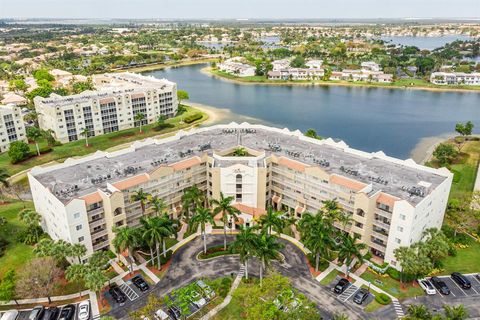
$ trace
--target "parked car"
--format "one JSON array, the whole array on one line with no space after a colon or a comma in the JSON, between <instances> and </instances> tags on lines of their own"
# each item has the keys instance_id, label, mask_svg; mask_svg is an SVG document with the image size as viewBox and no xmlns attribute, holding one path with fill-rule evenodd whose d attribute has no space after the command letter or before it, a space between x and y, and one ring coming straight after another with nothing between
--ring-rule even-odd
<instances>
[{"instance_id":1,"label":"parked car","mask_svg":"<svg viewBox=\"0 0 480 320\"><path fill-rule=\"evenodd\" d=\"M18 310L8 310L10 311L6 311L1 317L0 320L16 320L19 314Z\"/></svg>"},{"instance_id":2,"label":"parked car","mask_svg":"<svg viewBox=\"0 0 480 320\"><path fill-rule=\"evenodd\" d=\"M86 301L82 301L78 306L78 320L88 320L90 317L90 304L88 300Z\"/></svg>"},{"instance_id":3,"label":"parked car","mask_svg":"<svg viewBox=\"0 0 480 320\"><path fill-rule=\"evenodd\" d=\"M123 305L126 301L126 296L123 292L116 284L111 284L110 287L109 292L115 302L120 303L118 304Z\"/></svg>"},{"instance_id":4,"label":"parked car","mask_svg":"<svg viewBox=\"0 0 480 320\"><path fill-rule=\"evenodd\" d=\"M459 285L464 289L470 289L471 287L471 282L463 275L457 272L455 272L451 274L451 278Z\"/></svg>"},{"instance_id":5,"label":"parked car","mask_svg":"<svg viewBox=\"0 0 480 320\"><path fill-rule=\"evenodd\" d=\"M366 289L364 288L360 288L356 293L353 299L354 302L360 305L362 304L369 295L369 291Z\"/></svg>"},{"instance_id":6,"label":"parked car","mask_svg":"<svg viewBox=\"0 0 480 320\"><path fill-rule=\"evenodd\" d=\"M450 290L443 280L437 277L432 277L430 280L431 282L434 286L440 293L444 295L448 295L450 294Z\"/></svg>"},{"instance_id":7,"label":"parked car","mask_svg":"<svg viewBox=\"0 0 480 320\"><path fill-rule=\"evenodd\" d=\"M193 293L192 291L192 301L195 306L199 309L200 309L204 306L205 306L207 302L198 291L194 291Z\"/></svg>"},{"instance_id":8,"label":"parked car","mask_svg":"<svg viewBox=\"0 0 480 320\"><path fill-rule=\"evenodd\" d=\"M175 306L173 306L168 309L168 311L169 315L175 320L177 320L181 319L181 312L179 308Z\"/></svg>"},{"instance_id":9,"label":"parked car","mask_svg":"<svg viewBox=\"0 0 480 320\"><path fill-rule=\"evenodd\" d=\"M431 282L427 279L419 279L418 282L421 288L425 291L427 295L435 295L436 293L436 291L434 287Z\"/></svg>"},{"instance_id":10,"label":"parked car","mask_svg":"<svg viewBox=\"0 0 480 320\"><path fill-rule=\"evenodd\" d=\"M43 306L35 306L31 311L28 318L30 320L37 320L41 319L45 310L45 307Z\"/></svg>"},{"instance_id":11,"label":"parked car","mask_svg":"<svg viewBox=\"0 0 480 320\"><path fill-rule=\"evenodd\" d=\"M478 275L477 273L475 277L480 281L480 273Z\"/></svg>"},{"instance_id":12,"label":"parked car","mask_svg":"<svg viewBox=\"0 0 480 320\"><path fill-rule=\"evenodd\" d=\"M148 290L149 288L149 286L147 282L139 275L138 275L132 278L132 280L133 284L139 289L143 292Z\"/></svg>"},{"instance_id":13,"label":"parked car","mask_svg":"<svg viewBox=\"0 0 480 320\"><path fill-rule=\"evenodd\" d=\"M171 319L169 315L164 311L162 309L158 309L155 313L154 318L157 320L166 320Z\"/></svg>"},{"instance_id":14,"label":"parked car","mask_svg":"<svg viewBox=\"0 0 480 320\"><path fill-rule=\"evenodd\" d=\"M342 293L348 288L350 284L349 280L343 278L341 279L340 279L336 285L335 284L334 291L335 293L340 294Z\"/></svg>"},{"instance_id":15,"label":"parked car","mask_svg":"<svg viewBox=\"0 0 480 320\"><path fill-rule=\"evenodd\" d=\"M63 307L60 313L58 320L70 320L74 319L75 313L76 308L75 305L70 304Z\"/></svg>"},{"instance_id":16,"label":"parked car","mask_svg":"<svg viewBox=\"0 0 480 320\"><path fill-rule=\"evenodd\" d=\"M207 298L208 299L210 300L214 298L215 297L215 293L211 288L211 287L206 284L205 283L203 280L198 280L196 283L201 289Z\"/></svg>"},{"instance_id":17,"label":"parked car","mask_svg":"<svg viewBox=\"0 0 480 320\"><path fill-rule=\"evenodd\" d=\"M59 316L60 310L58 307L51 307L46 310L45 311L42 317L42 320L57 320Z\"/></svg>"}]
</instances>

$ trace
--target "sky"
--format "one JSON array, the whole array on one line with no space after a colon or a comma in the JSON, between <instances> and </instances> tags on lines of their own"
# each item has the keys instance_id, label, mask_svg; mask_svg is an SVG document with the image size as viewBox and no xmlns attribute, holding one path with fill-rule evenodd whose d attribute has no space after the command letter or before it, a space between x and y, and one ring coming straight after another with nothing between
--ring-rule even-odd
<instances>
[{"instance_id":1,"label":"sky","mask_svg":"<svg viewBox=\"0 0 480 320\"><path fill-rule=\"evenodd\" d=\"M128 18L137 19L142 18L175 19L206 19L273 18L279 19L296 18L398 18L411 17L460 18L480 18L480 0L0 0L0 17L5 18Z\"/></svg>"}]
</instances>

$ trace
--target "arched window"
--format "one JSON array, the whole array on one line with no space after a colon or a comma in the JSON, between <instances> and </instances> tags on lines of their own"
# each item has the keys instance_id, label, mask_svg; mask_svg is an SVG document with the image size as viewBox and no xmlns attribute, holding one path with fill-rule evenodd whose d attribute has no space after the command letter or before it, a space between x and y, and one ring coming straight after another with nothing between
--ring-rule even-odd
<instances>
[{"instance_id":1,"label":"arched window","mask_svg":"<svg viewBox=\"0 0 480 320\"><path fill-rule=\"evenodd\" d=\"M114 211L114 216L116 216L122 214L122 209L119 207L120 208L116 208Z\"/></svg>"}]
</instances>

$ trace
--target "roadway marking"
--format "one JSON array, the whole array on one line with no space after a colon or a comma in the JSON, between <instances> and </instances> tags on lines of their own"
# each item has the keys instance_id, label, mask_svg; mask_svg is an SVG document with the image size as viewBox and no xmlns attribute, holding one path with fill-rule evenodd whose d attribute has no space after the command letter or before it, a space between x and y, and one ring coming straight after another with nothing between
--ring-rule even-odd
<instances>
[{"instance_id":1,"label":"roadway marking","mask_svg":"<svg viewBox=\"0 0 480 320\"><path fill-rule=\"evenodd\" d=\"M396 299L394 300L392 300L395 311L397 315L397 318L403 318L405 315L402 306L398 300Z\"/></svg>"},{"instance_id":2,"label":"roadway marking","mask_svg":"<svg viewBox=\"0 0 480 320\"><path fill-rule=\"evenodd\" d=\"M468 296L468 294L466 294L466 293L456 282L456 281L451 278L450 277L451 282L453 282L461 291L465 296Z\"/></svg>"},{"instance_id":3,"label":"roadway marking","mask_svg":"<svg viewBox=\"0 0 480 320\"><path fill-rule=\"evenodd\" d=\"M123 291L130 301L132 301L136 300L139 296L126 282L124 282L119 286L122 291ZM130 280L129 282L131 282Z\"/></svg>"}]
</instances>

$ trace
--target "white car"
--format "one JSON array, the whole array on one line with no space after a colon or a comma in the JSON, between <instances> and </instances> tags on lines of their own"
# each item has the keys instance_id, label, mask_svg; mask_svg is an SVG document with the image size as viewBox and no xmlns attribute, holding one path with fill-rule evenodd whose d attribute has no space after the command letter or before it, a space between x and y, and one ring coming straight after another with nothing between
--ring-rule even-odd
<instances>
[{"instance_id":1,"label":"white car","mask_svg":"<svg viewBox=\"0 0 480 320\"><path fill-rule=\"evenodd\" d=\"M207 302L202 296L199 292L195 291L192 293L193 303L200 309L204 306L205 306Z\"/></svg>"},{"instance_id":2,"label":"white car","mask_svg":"<svg viewBox=\"0 0 480 320\"><path fill-rule=\"evenodd\" d=\"M18 318L19 312L16 310L9 310L11 311L6 311L1 317L0 319L3 320L14 320Z\"/></svg>"},{"instance_id":3,"label":"white car","mask_svg":"<svg viewBox=\"0 0 480 320\"><path fill-rule=\"evenodd\" d=\"M211 288L211 287L206 284L205 283L203 280L198 280L196 283L202 290L206 297L210 300L214 298L215 297L215 293Z\"/></svg>"},{"instance_id":4,"label":"white car","mask_svg":"<svg viewBox=\"0 0 480 320\"><path fill-rule=\"evenodd\" d=\"M169 315L161 309L158 309L155 313L155 319L160 320L164 320L171 319Z\"/></svg>"},{"instance_id":5,"label":"white car","mask_svg":"<svg viewBox=\"0 0 480 320\"><path fill-rule=\"evenodd\" d=\"M90 317L90 304L88 300L87 301L83 301L79 303L78 308L78 319L81 320L88 320Z\"/></svg>"},{"instance_id":6,"label":"white car","mask_svg":"<svg viewBox=\"0 0 480 320\"><path fill-rule=\"evenodd\" d=\"M428 295L435 295L436 293L436 291L432 283L427 279L419 279L418 282L421 287L426 293Z\"/></svg>"}]
</instances>

